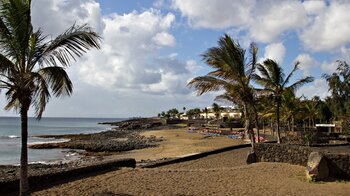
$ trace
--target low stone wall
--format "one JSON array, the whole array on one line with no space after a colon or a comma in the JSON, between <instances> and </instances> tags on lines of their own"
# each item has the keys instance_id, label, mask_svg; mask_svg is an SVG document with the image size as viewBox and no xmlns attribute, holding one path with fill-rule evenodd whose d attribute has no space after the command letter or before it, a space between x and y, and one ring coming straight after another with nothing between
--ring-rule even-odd
<instances>
[{"instance_id":1,"label":"low stone wall","mask_svg":"<svg viewBox=\"0 0 350 196\"><path fill-rule=\"evenodd\" d=\"M308 165L307 164L308 155L312 152L311 148L304 146L291 145L283 144L260 143L259 143L258 143L254 145L254 152L255 152L257 156L257 160L263 162L281 162L299 165L304 166Z\"/></svg>"},{"instance_id":2,"label":"low stone wall","mask_svg":"<svg viewBox=\"0 0 350 196\"><path fill-rule=\"evenodd\" d=\"M205 157L211 155L220 153L236 149L246 148L251 146L251 144L242 144L240 145L230 146L221 148L196 154L183 157L170 159L154 163L143 166L141 167L144 168L154 168L172 164L189 161L194 160Z\"/></svg>"},{"instance_id":3,"label":"low stone wall","mask_svg":"<svg viewBox=\"0 0 350 196\"><path fill-rule=\"evenodd\" d=\"M136 160L129 158L127 159L122 159L111 161L101 163L77 168L72 168L68 170L52 173L34 176L29 176L28 181L29 179L30 189L35 190L39 188L39 187L48 186L55 183L60 182L70 181L71 180L78 179L85 176L89 176L103 172L111 171L121 167L129 167L136 168ZM10 193L14 193L18 191L19 187L19 179L17 179L12 181L0 182L0 194Z\"/></svg>"},{"instance_id":4,"label":"low stone wall","mask_svg":"<svg viewBox=\"0 0 350 196\"><path fill-rule=\"evenodd\" d=\"M291 145L285 144L278 144L260 143L254 145L254 151L256 154L258 162L280 162L294 164L303 166L307 166L307 163L309 155L312 151L320 151L306 146ZM323 152L324 156L326 157L329 169L329 173L330 177L343 178L347 179L350 178L350 154L343 153L327 152Z\"/></svg>"},{"instance_id":5,"label":"low stone wall","mask_svg":"<svg viewBox=\"0 0 350 196\"><path fill-rule=\"evenodd\" d=\"M325 154L324 154L327 159L329 170L330 175L334 177L336 177L350 179L350 155L348 154L341 154L327 153Z\"/></svg>"}]
</instances>

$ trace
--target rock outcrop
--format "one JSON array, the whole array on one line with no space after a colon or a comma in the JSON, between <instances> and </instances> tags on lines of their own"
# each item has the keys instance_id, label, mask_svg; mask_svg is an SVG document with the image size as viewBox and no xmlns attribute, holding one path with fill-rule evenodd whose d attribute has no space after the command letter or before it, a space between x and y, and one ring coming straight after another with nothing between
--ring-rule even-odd
<instances>
[{"instance_id":1,"label":"rock outcrop","mask_svg":"<svg viewBox=\"0 0 350 196\"><path fill-rule=\"evenodd\" d=\"M306 170L307 176L307 178L311 181L318 181L327 179L329 175L329 170L327 161L325 157L322 153L318 152L311 152L308 158L307 167L306 166L307 172Z\"/></svg>"},{"instance_id":2,"label":"rock outcrop","mask_svg":"<svg viewBox=\"0 0 350 196\"><path fill-rule=\"evenodd\" d=\"M257 161L257 157L255 152L253 151L248 153L246 163L249 164L256 163Z\"/></svg>"}]
</instances>

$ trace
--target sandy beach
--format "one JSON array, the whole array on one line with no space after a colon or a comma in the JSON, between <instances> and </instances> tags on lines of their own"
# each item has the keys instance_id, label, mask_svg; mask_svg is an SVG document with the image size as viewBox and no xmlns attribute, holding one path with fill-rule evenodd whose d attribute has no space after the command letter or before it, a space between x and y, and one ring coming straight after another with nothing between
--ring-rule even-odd
<instances>
[{"instance_id":1,"label":"sandy beach","mask_svg":"<svg viewBox=\"0 0 350 196\"><path fill-rule=\"evenodd\" d=\"M350 195L350 183L341 181L329 182L309 183L305 180L305 167L281 163L257 163L249 165L245 163L246 156L250 148L243 148L212 155L199 159L160 167L151 169L138 167L134 169L126 168L66 183L33 193L33 195ZM171 130L149 131L142 133L147 136L153 135L157 137L163 137L164 141L157 147L130 151L130 152L112 156L109 158L124 157L134 157L139 161L145 159L160 159L166 157L178 157L183 155L201 152L221 147L240 144L243 141L231 139L224 137L204 138L203 135L196 133L189 133L184 129Z\"/></svg>"},{"instance_id":2,"label":"sandy beach","mask_svg":"<svg viewBox=\"0 0 350 196\"><path fill-rule=\"evenodd\" d=\"M71 182L33 193L33 195L345 195L350 195L350 182L332 182L310 183L306 182L304 167L282 163L258 163L249 165L245 165L244 158L250 148L245 148L209 156L201 159L161 167L152 169L144 169L140 168L132 169L123 169L92 177Z\"/></svg>"},{"instance_id":3,"label":"sandy beach","mask_svg":"<svg viewBox=\"0 0 350 196\"><path fill-rule=\"evenodd\" d=\"M135 158L139 162L143 160L157 160L167 158L171 158L178 157L209 151L215 149L236 145L243 144L245 143L241 140L237 139L232 139L224 136L220 137L206 137L202 134L197 133L193 133L187 132L188 128L181 128L177 129L171 129L157 130L147 131L140 134L146 137L156 136L155 137L162 140L157 147L138 149L134 150L115 154L111 156L105 157L105 159L128 158Z\"/></svg>"}]
</instances>

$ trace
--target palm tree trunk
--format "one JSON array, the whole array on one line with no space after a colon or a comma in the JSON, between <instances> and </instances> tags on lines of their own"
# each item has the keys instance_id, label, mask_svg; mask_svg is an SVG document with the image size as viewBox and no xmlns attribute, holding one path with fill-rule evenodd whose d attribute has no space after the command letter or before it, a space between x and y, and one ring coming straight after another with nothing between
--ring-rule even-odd
<instances>
[{"instance_id":1,"label":"palm tree trunk","mask_svg":"<svg viewBox=\"0 0 350 196\"><path fill-rule=\"evenodd\" d=\"M291 119L292 117L291 121L292 119L292 131L294 134L295 129L294 125L295 126L294 120L294 116L292 115Z\"/></svg>"},{"instance_id":2,"label":"palm tree trunk","mask_svg":"<svg viewBox=\"0 0 350 196\"><path fill-rule=\"evenodd\" d=\"M248 111L246 104L243 105L244 109L245 123L245 134L249 134L250 119L249 118L247 113Z\"/></svg>"},{"instance_id":3,"label":"palm tree trunk","mask_svg":"<svg viewBox=\"0 0 350 196\"><path fill-rule=\"evenodd\" d=\"M277 142L280 143L281 143L280 132L280 127L279 123L280 119L280 103L281 102L277 101L276 115L277 121Z\"/></svg>"},{"instance_id":4,"label":"palm tree trunk","mask_svg":"<svg viewBox=\"0 0 350 196\"><path fill-rule=\"evenodd\" d=\"M25 196L25 195L29 195L29 191L28 172L28 151L27 147L28 129L28 107L22 106L21 111L20 109L21 121L21 151L20 170L20 195Z\"/></svg>"},{"instance_id":5,"label":"palm tree trunk","mask_svg":"<svg viewBox=\"0 0 350 196\"><path fill-rule=\"evenodd\" d=\"M254 104L253 105L254 112L255 118L255 124L257 131L257 135L258 139L257 143L260 143L260 133L259 124L259 120L258 113Z\"/></svg>"},{"instance_id":6,"label":"palm tree trunk","mask_svg":"<svg viewBox=\"0 0 350 196\"><path fill-rule=\"evenodd\" d=\"M286 130L291 131L291 120L289 119L288 118L287 123L288 129Z\"/></svg>"},{"instance_id":7,"label":"palm tree trunk","mask_svg":"<svg viewBox=\"0 0 350 196\"><path fill-rule=\"evenodd\" d=\"M271 131L270 129L272 137L274 138L275 127L273 121L272 117L270 120L271 127Z\"/></svg>"},{"instance_id":8,"label":"palm tree trunk","mask_svg":"<svg viewBox=\"0 0 350 196\"><path fill-rule=\"evenodd\" d=\"M248 136L251 140L252 149L254 146L254 141L255 143L253 136L254 136L254 132L252 131L251 130L251 126L250 115L248 113L248 109L247 104L244 103L243 105L244 109L245 117L245 132L250 136Z\"/></svg>"},{"instance_id":9,"label":"palm tree trunk","mask_svg":"<svg viewBox=\"0 0 350 196\"><path fill-rule=\"evenodd\" d=\"M263 127L263 135L265 136L263 136L266 140L265 135L265 120L263 118L263 125L262 123Z\"/></svg>"}]
</instances>

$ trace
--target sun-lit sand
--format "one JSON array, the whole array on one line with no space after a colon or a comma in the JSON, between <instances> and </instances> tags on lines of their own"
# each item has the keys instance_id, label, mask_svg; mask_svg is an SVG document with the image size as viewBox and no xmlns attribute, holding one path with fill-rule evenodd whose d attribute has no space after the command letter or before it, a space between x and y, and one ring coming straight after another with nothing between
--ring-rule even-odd
<instances>
[{"instance_id":1,"label":"sun-lit sand","mask_svg":"<svg viewBox=\"0 0 350 196\"><path fill-rule=\"evenodd\" d=\"M211 155L200 159L168 165L152 169L142 168L134 168L136 169L124 168L96 176L86 178L55 186L51 188L33 193L33 195L145 195L345 195L350 195L350 182L334 182L308 183L305 178L305 167L281 163L259 163L246 165L245 160L250 149L249 147ZM241 144L243 141L222 137L206 138L202 135L197 133L188 133L185 128L175 130L150 131L143 134L146 136L153 135L157 137L163 137L164 140L159 147L148 149L136 150L120 155L112 156L113 158L120 157L133 157L138 160L145 159L158 159L166 157L177 157L189 154L196 153L233 145Z\"/></svg>"},{"instance_id":2,"label":"sun-lit sand","mask_svg":"<svg viewBox=\"0 0 350 196\"><path fill-rule=\"evenodd\" d=\"M333 195L350 195L350 183L340 182L315 183L311 184L305 181L305 167L281 163L258 163L249 165L245 165L244 160L246 154L250 148L245 148L208 156L197 160L164 166L152 169L144 169L140 168L132 169L126 168L100 175L79 180L56 186L52 188L34 193L33 195L136 195Z\"/></svg>"},{"instance_id":3,"label":"sun-lit sand","mask_svg":"<svg viewBox=\"0 0 350 196\"><path fill-rule=\"evenodd\" d=\"M182 128L178 129L162 130L152 131L148 131L141 134L148 137L152 135L158 138L163 138L163 140L158 147L142 149L134 150L116 155L111 156L110 158L129 158L131 157L136 159L136 161L147 160L155 160L164 158L175 157L179 157L183 156L211 150L225 147L230 146L242 144L245 143L241 140L228 138L224 136L220 137L205 138L204 135L197 133L188 133L186 128Z\"/></svg>"}]
</instances>

